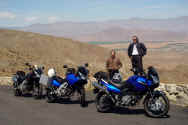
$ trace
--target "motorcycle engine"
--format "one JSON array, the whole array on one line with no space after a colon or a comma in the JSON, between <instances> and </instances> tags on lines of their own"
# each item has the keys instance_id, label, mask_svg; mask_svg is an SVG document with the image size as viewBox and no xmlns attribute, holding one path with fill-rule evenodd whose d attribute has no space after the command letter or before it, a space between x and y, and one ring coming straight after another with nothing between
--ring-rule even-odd
<instances>
[{"instance_id":1,"label":"motorcycle engine","mask_svg":"<svg viewBox=\"0 0 188 125\"><path fill-rule=\"evenodd\" d=\"M121 104L125 106L130 106L135 105L137 101L136 102L136 97L131 95L126 95L124 96L123 96L121 100Z\"/></svg>"},{"instance_id":2,"label":"motorcycle engine","mask_svg":"<svg viewBox=\"0 0 188 125\"><path fill-rule=\"evenodd\" d=\"M69 87L67 82L64 82L57 90L58 95L61 96L71 96L72 92L72 89Z\"/></svg>"}]
</instances>

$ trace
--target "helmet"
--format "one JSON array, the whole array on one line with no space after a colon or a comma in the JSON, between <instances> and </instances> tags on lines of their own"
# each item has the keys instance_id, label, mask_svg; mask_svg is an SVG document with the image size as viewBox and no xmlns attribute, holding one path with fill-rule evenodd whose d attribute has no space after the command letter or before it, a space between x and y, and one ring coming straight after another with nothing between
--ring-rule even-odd
<instances>
[{"instance_id":1,"label":"helmet","mask_svg":"<svg viewBox=\"0 0 188 125\"><path fill-rule=\"evenodd\" d=\"M55 69L52 68L48 70L48 77L50 77L50 78L56 75Z\"/></svg>"},{"instance_id":2,"label":"helmet","mask_svg":"<svg viewBox=\"0 0 188 125\"><path fill-rule=\"evenodd\" d=\"M121 83L122 79L122 77L120 73L115 73L112 79L112 82L117 83Z\"/></svg>"},{"instance_id":3,"label":"helmet","mask_svg":"<svg viewBox=\"0 0 188 125\"><path fill-rule=\"evenodd\" d=\"M38 69L38 65L34 65L34 67L37 71Z\"/></svg>"}]
</instances>

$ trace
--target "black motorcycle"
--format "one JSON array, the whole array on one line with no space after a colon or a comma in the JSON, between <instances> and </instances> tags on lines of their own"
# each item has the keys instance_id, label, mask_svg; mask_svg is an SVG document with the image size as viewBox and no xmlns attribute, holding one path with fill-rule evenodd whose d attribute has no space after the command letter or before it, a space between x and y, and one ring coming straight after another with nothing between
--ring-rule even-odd
<instances>
[{"instance_id":1,"label":"black motorcycle","mask_svg":"<svg viewBox=\"0 0 188 125\"><path fill-rule=\"evenodd\" d=\"M44 67L40 67L36 68L30 64L28 63L24 64L28 67L29 71L30 72L26 73L23 71L17 71L16 74L14 74L12 78L14 91L14 95L17 96L21 96L32 92L33 97L36 98L36 99L41 97L42 92L42 88L40 84L39 83L40 78L43 73Z\"/></svg>"},{"instance_id":2,"label":"black motorcycle","mask_svg":"<svg viewBox=\"0 0 188 125\"><path fill-rule=\"evenodd\" d=\"M79 98L81 106L85 106L85 90L84 85L87 84L88 77L89 71L87 68L88 66L88 64L83 65L85 66L79 66L77 69L77 70L74 68L70 68L66 65L64 65L64 67L66 70L66 76L63 80L61 77L55 76L51 78L49 78L49 83L47 91L47 100L49 103L53 102L58 99L62 98L66 98L70 99L70 97L74 95L75 92L78 92L80 94L80 98Z\"/></svg>"}]
</instances>

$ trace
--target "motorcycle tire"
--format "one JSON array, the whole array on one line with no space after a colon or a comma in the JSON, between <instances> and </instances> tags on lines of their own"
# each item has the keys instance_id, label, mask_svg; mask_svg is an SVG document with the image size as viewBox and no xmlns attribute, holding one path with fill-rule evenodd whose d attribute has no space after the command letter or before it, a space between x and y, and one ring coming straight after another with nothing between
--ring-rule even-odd
<instances>
[{"instance_id":1,"label":"motorcycle tire","mask_svg":"<svg viewBox=\"0 0 188 125\"><path fill-rule=\"evenodd\" d=\"M96 98L96 107L98 112L107 113L105 112L110 112L113 108L113 103L109 96L105 93L99 93Z\"/></svg>"},{"instance_id":2,"label":"motorcycle tire","mask_svg":"<svg viewBox=\"0 0 188 125\"><path fill-rule=\"evenodd\" d=\"M51 92L48 88L47 90L47 94L46 92L47 96L46 94L47 98L47 102L50 103L54 103L56 99L55 96L50 93Z\"/></svg>"},{"instance_id":3,"label":"motorcycle tire","mask_svg":"<svg viewBox=\"0 0 188 125\"><path fill-rule=\"evenodd\" d=\"M151 98L147 98L144 104L144 108L147 116L155 118L158 118L163 117L167 115L170 108L170 106L168 98L166 95L161 93L161 94L156 96L156 97L153 98L155 99L159 99L161 96L161 98L164 103L165 104L160 103L165 107L161 107L162 110L158 111L157 109L156 111L152 110L151 105L157 105L155 104L156 102L155 100L155 103L153 103L153 99Z\"/></svg>"}]
</instances>

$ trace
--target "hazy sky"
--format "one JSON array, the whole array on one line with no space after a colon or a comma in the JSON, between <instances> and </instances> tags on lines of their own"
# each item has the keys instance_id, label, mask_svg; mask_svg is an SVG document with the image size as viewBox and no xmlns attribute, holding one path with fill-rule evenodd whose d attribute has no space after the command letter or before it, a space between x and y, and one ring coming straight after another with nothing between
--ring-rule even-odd
<instances>
[{"instance_id":1,"label":"hazy sky","mask_svg":"<svg viewBox=\"0 0 188 125\"><path fill-rule=\"evenodd\" d=\"M127 19L135 17L148 18L166 18L182 16L188 16L188 0L0 0L0 26L23 26L32 24L37 23L51 23L61 21L100 21L118 19Z\"/></svg>"}]
</instances>

